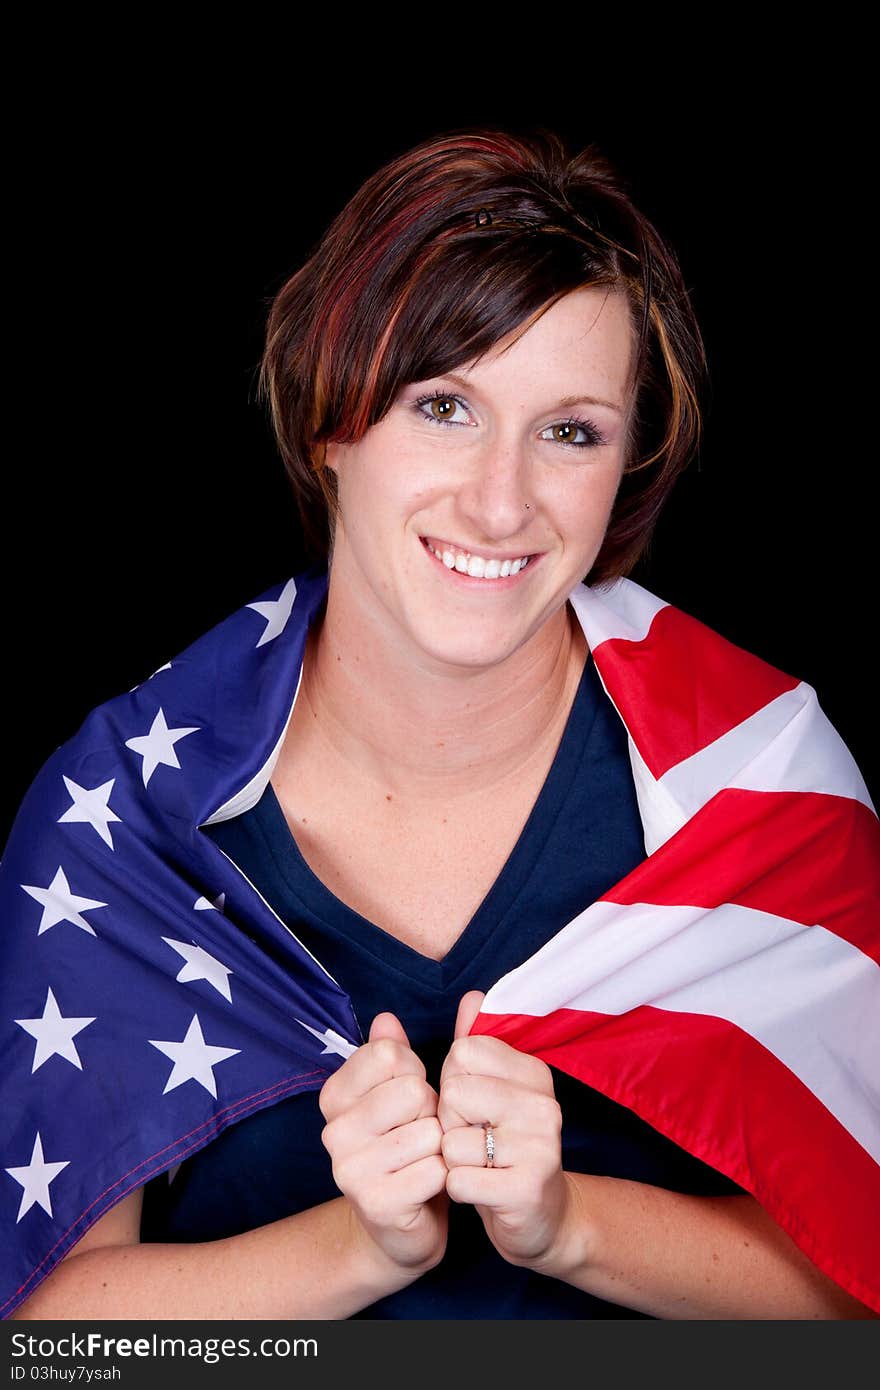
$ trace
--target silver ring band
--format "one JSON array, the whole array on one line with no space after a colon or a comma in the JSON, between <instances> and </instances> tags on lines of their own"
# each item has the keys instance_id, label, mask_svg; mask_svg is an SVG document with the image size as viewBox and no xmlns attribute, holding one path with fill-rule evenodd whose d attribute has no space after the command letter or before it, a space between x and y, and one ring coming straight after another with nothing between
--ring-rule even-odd
<instances>
[{"instance_id":1,"label":"silver ring band","mask_svg":"<svg viewBox=\"0 0 880 1390\"><path fill-rule=\"evenodd\" d=\"M490 1168L494 1167L495 1145L493 1126L487 1121L483 1126L485 1134L486 1158L485 1167Z\"/></svg>"}]
</instances>

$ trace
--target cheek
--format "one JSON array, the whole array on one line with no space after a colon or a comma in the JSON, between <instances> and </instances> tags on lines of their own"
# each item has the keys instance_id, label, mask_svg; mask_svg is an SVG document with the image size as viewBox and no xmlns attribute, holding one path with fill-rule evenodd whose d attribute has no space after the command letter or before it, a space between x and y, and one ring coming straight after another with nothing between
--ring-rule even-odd
<instances>
[{"instance_id":1,"label":"cheek","mask_svg":"<svg viewBox=\"0 0 880 1390\"><path fill-rule=\"evenodd\" d=\"M338 489L340 505L349 522L349 527L357 528L359 524L369 526L385 509L388 504L389 485L391 481L389 472L383 465L383 450L367 449L362 445L356 450L351 451L338 472Z\"/></svg>"},{"instance_id":2,"label":"cheek","mask_svg":"<svg viewBox=\"0 0 880 1390\"><path fill-rule=\"evenodd\" d=\"M608 523L623 472L618 466L605 468L600 465L592 473L580 480L563 499L558 499L555 513L565 531L573 531L586 535L593 535L604 530Z\"/></svg>"},{"instance_id":3,"label":"cheek","mask_svg":"<svg viewBox=\"0 0 880 1390\"><path fill-rule=\"evenodd\" d=\"M414 519L425 514L428 503L422 500L424 489L417 489L402 470L387 467L387 460L380 459L375 467L363 467L349 477L346 488L340 487L340 502L350 543L360 555L363 562L373 564L378 556L381 565L393 546L396 551L405 545L409 549L409 533L419 529Z\"/></svg>"},{"instance_id":4,"label":"cheek","mask_svg":"<svg viewBox=\"0 0 880 1390\"><path fill-rule=\"evenodd\" d=\"M363 515L368 514L384 526L399 530L407 525L413 517L430 506L436 491L412 463L404 464L386 458L365 473L361 481L358 503Z\"/></svg>"}]
</instances>

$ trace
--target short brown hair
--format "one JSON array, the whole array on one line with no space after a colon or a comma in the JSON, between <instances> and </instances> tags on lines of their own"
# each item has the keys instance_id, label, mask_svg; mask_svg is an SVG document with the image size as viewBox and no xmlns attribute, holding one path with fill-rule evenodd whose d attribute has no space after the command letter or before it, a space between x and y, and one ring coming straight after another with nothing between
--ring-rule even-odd
<instances>
[{"instance_id":1,"label":"short brown hair","mask_svg":"<svg viewBox=\"0 0 880 1390\"><path fill-rule=\"evenodd\" d=\"M481 355L575 288L606 285L627 295L637 344L631 378L631 406L623 475L605 537L586 581L595 585L629 573L646 550L671 486L698 449L701 431L700 395L708 379L703 342L674 251L633 201L623 178L594 144L571 156L558 134L541 126L524 134L485 127L448 131L419 143L372 174L332 221L309 258L269 302L265 344L259 371L258 396L267 403L275 439L294 489L307 549L324 560L332 548L338 506L334 473L324 462L327 442L354 443L387 413L403 385L446 373Z\"/></svg>"}]
</instances>

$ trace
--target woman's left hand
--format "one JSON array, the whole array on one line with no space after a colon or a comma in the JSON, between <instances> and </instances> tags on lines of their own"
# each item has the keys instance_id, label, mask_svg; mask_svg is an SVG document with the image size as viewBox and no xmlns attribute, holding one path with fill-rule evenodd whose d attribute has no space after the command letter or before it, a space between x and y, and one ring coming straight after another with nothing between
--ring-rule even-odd
<instances>
[{"instance_id":1,"label":"woman's left hand","mask_svg":"<svg viewBox=\"0 0 880 1390\"><path fill-rule=\"evenodd\" d=\"M440 1146L448 1171L446 1189L452 1201L474 1204L493 1245L507 1261L536 1268L552 1259L571 1217L575 1195L561 1166L562 1111L555 1097L552 1074L547 1064L492 1036L467 1034L486 995L472 990L460 1000L453 1041L441 1070L437 1114L443 1133ZM495 1144L494 1167L488 1168L484 1121L492 1124Z\"/></svg>"}]
</instances>

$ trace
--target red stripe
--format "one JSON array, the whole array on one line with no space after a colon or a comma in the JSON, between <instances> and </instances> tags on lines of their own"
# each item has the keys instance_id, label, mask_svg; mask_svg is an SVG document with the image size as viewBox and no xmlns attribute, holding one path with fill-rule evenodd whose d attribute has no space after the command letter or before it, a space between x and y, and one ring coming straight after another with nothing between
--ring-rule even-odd
<instances>
[{"instance_id":1,"label":"red stripe","mask_svg":"<svg viewBox=\"0 0 880 1390\"><path fill-rule=\"evenodd\" d=\"M665 1011L643 1006L616 1016L566 1009L545 1016L479 1014L470 1032L491 1034L577 1078L634 1111L661 1133L753 1194L765 1210L820 1270L858 1299L880 1312L880 1243L867 1213L880 1211L880 1168L816 1097L780 1060L742 1029L717 1017Z\"/></svg>"},{"instance_id":2,"label":"red stripe","mask_svg":"<svg viewBox=\"0 0 880 1390\"><path fill-rule=\"evenodd\" d=\"M753 791L730 788L719 792L680 830L603 895L602 901L712 907L728 902L774 914L808 926L822 925L880 963L880 822L870 807L854 799L818 793Z\"/></svg>"},{"instance_id":3,"label":"red stripe","mask_svg":"<svg viewBox=\"0 0 880 1390\"><path fill-rule=\"evenodd\" d=\"M669 604L658 611L645 638L638 643L612 637L598 644L593 653L599 672L640 753L654 777L659 778L684 759L694 755L785 692L802 683L732 643L696 619Z\"/></svg>"}]
</instances>

